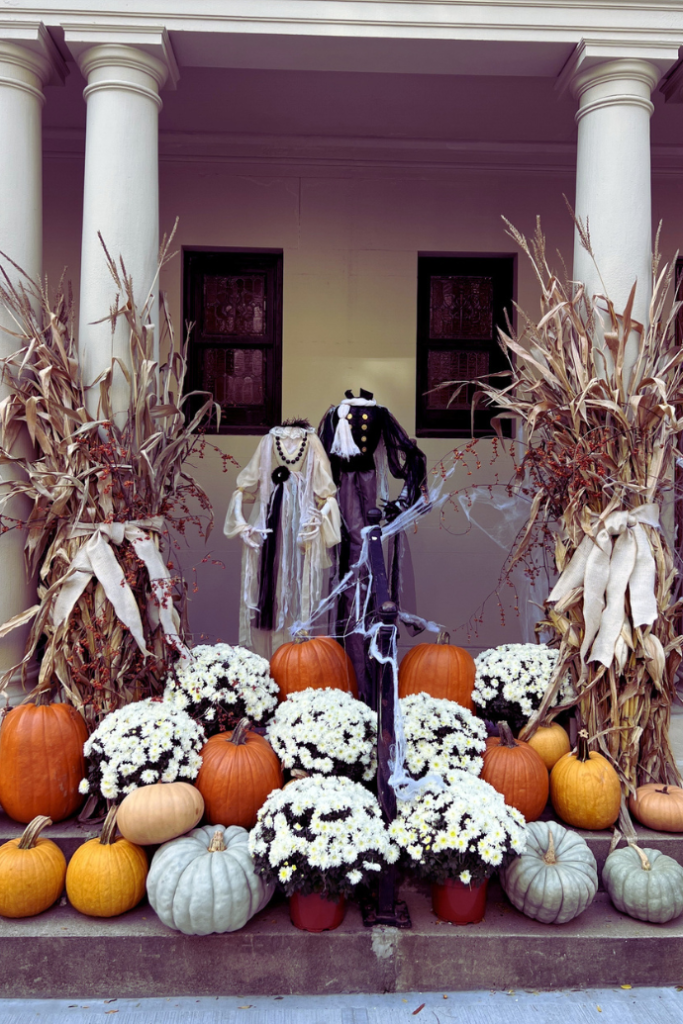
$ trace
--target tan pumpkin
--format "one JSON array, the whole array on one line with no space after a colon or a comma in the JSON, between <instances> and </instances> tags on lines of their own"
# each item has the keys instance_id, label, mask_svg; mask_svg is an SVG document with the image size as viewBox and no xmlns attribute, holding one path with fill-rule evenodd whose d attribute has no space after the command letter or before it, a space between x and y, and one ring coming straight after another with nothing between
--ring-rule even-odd
<instances>
[{"instance_id":1,"label":"tan pumpkin","mask_svg":"<svg viewBox=\"0 0 683 1024\"><path fill-rule=\"evenodd\" d=\"M64 854L52 840L38 836L41 830L53 822L46 816L37 816L27 827L20 838L10 840L0 847L0 917L23 918L40 914L54 904L63 891L67 866Z\"/></svg>"},{"instance_id":2,"label":"tan pumpkin","mask_svg":"<svg viewBox=\"0 0 683 1024\"><path fill-rule=\"evenodd\" d=\"M85 775L83 746L88 737L88 730L82 717L72 705L56 703L45 705L27 703L14 708L4 716L0 730L0 803L7 814L16 821L28 823L38 816L48 816L54 821L61 821L74 813L84 801L77 788Z\"/></svg>"},{"instance_id":3,"label":"tan pumpkin","mask_svg":"<svg viewBox=\"0 0 683 1024\"><path fill-rule=\"evenodd\" d=\"M621 803L621 788L618 775L608 760L596 751L589 751L587 730L580 730L578 738L577 752L564 755L553 767L550 777L550 793L553 806L558 815L567 823L575 827L593 830L605 829L612 825L618 817Z\"/></svg>"},{"instance_id":4,"label":"tan pumpkin","mask_svg":"<svg viewBox=\"0 0 683 1024\"><path fill-rule=\"evenodd\" d=\"M119 807L117 821L119 830L124 838L137 845L154 845L161 844L188 832L198 824L204 812L204 799L195 786L184 782L165 783L161 782L137 788L126 796Z\"/></svg>"},{"instance_id":5,"label":"tan pumpkin","mask_svg":"<svg viewBox=\"0 0 683 1024\"><path fill-rule=\"evenodd\" d=\"M436 643L416 645L406 653L399 667L399 696L403 697L412 694L425 692L434 697L451 700L473 712L475 708L472 699L476 668L474 660L468 652L462 648L450 645L450 636L444 631L439 634Z\"/></svg>"},{"instance_id":6,"label":"tan pumpkin","mask_svg":"<svg viewBox=\"0 0 683 1024\"><path fill-rule=\"evenodd\" d=\"M683 788L655 783L648 783L637 788L635 795L631 794L629 798L629 809L632 815L642 824L652 829L674 833L683 832Z\"/></svg>"},{"instance_id":7,"label":"tan pumpkin","mask_svg":"<svg viewBox=\"0 0 683 1024\"><path fill-rule=\"evenodd\" d=\"M352 662L340 644L330 637L311 637L304 631L300 631L292 642L284 644L273 655L270 662L270 673L280 689L279 700L284 700L291 693L310 688L330 688L339 689L352 693L354 697L358 697L357 682Z\"/></svg>"},{"instance_id":8,"label":"tan pumpkin","mask_svg":"<svg viewBox=\"0 0 683 1024\"><path fill-rule=\"evenodd\" d=\"M263 737L249 730L249 721L245 717L232 732L219 733L209 739L201 752L203 762L196 780L196 785L204 800L206 821L211 825L238 825L248 830L255 825L258 811L272 790L281 788L283 779L280 761L270 745Z\"/></svg>"},{"instance_id":9,"label":"tan pumpkin","mask_svg":"<svg viewBox=\"0 0 683 1024\"><path fill-rule=\"evenodd\" d=\"M77 849L70 860L66 874L66 886L67 896L72 906L81 913L93 917L109 918L122 914L136 906L144 896L148 865L146 854L142 848L121 837L115 838L118 807L114 806L109 811L100 837L89 840Z\"/></svg>"},{"instance_id":10,"label":"tan pumpkin","mask_svg":"<svg viewBox=\"0 0 683 1024\"><path fill-rule=\"evenodd\" d=\"M480 777L502 794L507 804L518 809L528 822L536 821L547 804L549 789L548 772L539 754L524 741L515 740L506 722L500 722L498 727L500 734L498 742L487 746L483 755L484 763Z\"/></svg>"},{"instance_id":11,"label":"tan pumpkin","mask_svg":"<svg viewBox=\"0 0 683 1024\"><path fill-rule=\"evenodd\" d=\"M536 731L526 742L539 754L549 772L561 757L570 752L571 748L569 737L566 731L559 723L554 722L546 726L544 725L539 726Z\"/></svg>"}]
</instances>

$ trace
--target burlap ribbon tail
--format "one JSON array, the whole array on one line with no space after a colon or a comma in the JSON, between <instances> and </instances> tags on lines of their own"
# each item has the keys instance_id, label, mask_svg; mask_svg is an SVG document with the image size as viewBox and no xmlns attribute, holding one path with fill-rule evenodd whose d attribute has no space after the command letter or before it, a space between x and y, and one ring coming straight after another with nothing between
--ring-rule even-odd
<instances>
[{"instance_id":1,"label":"burlap ribbon tail","mask_svg":"<svg viewBox=\"0 0 683 1024\"><path fill-rule=\"evenodd\" d=\"M659 507L655 504L646 504L630 510L614 511L603 520L593 516L594 534L585 536L547 599L551 602L559 602L574 589L583 587L583 609L585 632L581 648L582 661L597 661L609 668L615 656L615 649L626 620L626 592L628 588L633 626L653 625L658 614L655 590L656 565L651 545L643 524L659 529Z\"/></svg>"}]
</instances>

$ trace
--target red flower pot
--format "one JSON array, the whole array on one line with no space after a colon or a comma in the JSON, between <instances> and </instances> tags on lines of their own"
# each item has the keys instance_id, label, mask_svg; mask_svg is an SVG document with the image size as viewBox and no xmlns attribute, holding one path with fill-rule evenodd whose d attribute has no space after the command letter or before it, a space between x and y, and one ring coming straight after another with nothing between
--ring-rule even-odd
<instances>
[{"instance_id":1,"label":"red flower pot","mask_svg":"<svg viewBox=\"0 0 683 1024\"><path fill-rule=\"evenodd\" d=\"M447 879L444 884L432 884L432 902L433 910L440 919L456 924L479 923L484 917L488 879L476 887L463 883L457 879Z\"/></svg>"},{"instance_id":2,"label":"red flower pot","mask_svg":"<svg viewBox=\"0 0 683 1024\"><path fill-rule=\"evenodd\" d=\"M319 932L336 929L343 921L345 914L345 900L343 896L333 900L329 900L319 894L303 895L297 892L289 898L290 919L296 928L311 932Z\"/></svg>"}]
</instances>

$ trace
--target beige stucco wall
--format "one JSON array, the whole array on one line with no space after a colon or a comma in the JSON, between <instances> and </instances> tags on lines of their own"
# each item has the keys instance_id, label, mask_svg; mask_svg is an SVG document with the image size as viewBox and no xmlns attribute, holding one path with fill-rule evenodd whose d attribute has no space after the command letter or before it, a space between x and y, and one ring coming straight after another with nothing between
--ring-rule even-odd
<instances>
[{"instance_id":1,"label":"beige stucco wall","mask_svg":"<svg viewBox=\"0 0 683 1024\"><path fill-rule=\"evenodd\" d=\"M331 403L339 402L345 389L364 387L390 408L409 432L414 430L417 254L423 252L506 254L516 250L503 228L502 213L529 235L539 214L549 238L549 252L560 249L571 267L573 238L561 193L573 196L573 178L565 173L530 173L478 170L401 173L322 170L318 176L299 176L283 169L280 173L240 173L227 162L167 161L161 165L161 225L167 230L179 216L178 246L282 249L284 254L283 373L283 416L306 416L316 424ZM465 516L448 513L446 530L435 513L422 520L410 540L416 580L418 614L446 623L455 641L473 649L522 638L522 627L505 592L506 624L502 627L496 597L489 599L477 634L462 628L494 589L505 553L476 528L464 534ZM191 625L196 634L237 642L240 543L224 539L220 528L237 471L222 474L219 456L209 453L197 466L197 477L213 502L217 525L207 547L194 538L181 556L188 577L195 567L198 592L192 594ZM53 278L67 262L76 283L78 276L82 167L77 159L45 161L45 233L46 269ZM681 200L677 182L667 179L655 186L655 216L665 215L664 252L676 249ZM480 442L482 469L469 478L464 471L453 477L450 487L510 478L511 462L503 457L490 467L490 442ZM162 282L177 326L181 323L181 261L178 257L164 272ZM539 307L534 279L523 256L518 261L517 300L532 316ZM221 436L215 444L244 464L252 453L258 438ZM457 441L426 439L421 442L430 467L447 455Z\"/></svg>"}]
</instances>

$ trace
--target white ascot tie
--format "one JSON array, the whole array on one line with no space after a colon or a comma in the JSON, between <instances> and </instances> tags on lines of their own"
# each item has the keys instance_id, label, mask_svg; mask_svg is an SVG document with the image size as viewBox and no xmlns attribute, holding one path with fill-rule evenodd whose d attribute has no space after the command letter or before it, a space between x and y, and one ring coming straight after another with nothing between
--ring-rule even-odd
<instances>
[{"instance_id":1,"label":"white ascot tie","mask_svg":"<svg viewBox=\"0 0 683 1024\"><path fill-rule=\"evenodd\" d=\"M376 406L377 402L373 399L355 398L345 399L337 408L338 420L331 449L331 453L347 460L354 456L362 454L354 441L348 419L351 406Z\"/></svg>"}]
</instances>

